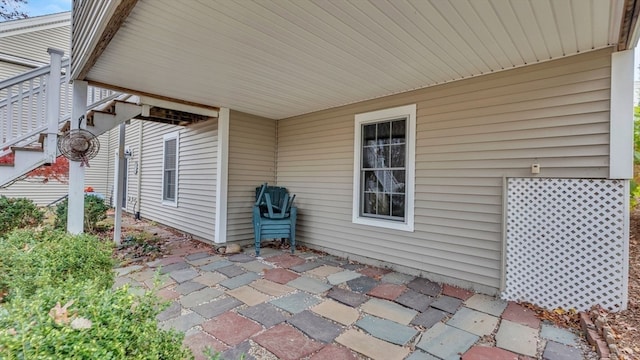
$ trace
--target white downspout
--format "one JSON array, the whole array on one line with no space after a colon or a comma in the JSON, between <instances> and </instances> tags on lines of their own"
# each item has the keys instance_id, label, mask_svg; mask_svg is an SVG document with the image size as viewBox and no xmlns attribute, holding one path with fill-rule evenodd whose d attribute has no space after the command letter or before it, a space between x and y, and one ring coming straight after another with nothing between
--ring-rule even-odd
<instances>
[{"instance_id":1,"label":"white downspout","mask_svg":"<svg viewBox=\"0 0 640 360\"><path fill-rule=\"evenodd\" d=\"M139 120L138 143L138 150L137 148L138 156L138 160L136 168L137 172L137 188L136 195L137 193L136 205L136 209L134 209L134 214L136 219L140 219L141 217L140 213L141 209L141 192L142 170L142 166L143 144L143 120Z\"/></svg>"},{"instance_id":2,"label":"white downspout","mask_svg":"<svg viewBox=\"0 0 640 360\"><path fill-rule=\"evenodd\" d=\"M122 213L124 180L125 164L124 157L125 135L126 125L123 123L119 125L118 137L119 135L118 150L118 155L115 162L115 179L117 180L114 184L114 193L115 199L114 203L115 209L114 233L113 238L116 245L121 245Z\"/></svg>"}]
</instances>

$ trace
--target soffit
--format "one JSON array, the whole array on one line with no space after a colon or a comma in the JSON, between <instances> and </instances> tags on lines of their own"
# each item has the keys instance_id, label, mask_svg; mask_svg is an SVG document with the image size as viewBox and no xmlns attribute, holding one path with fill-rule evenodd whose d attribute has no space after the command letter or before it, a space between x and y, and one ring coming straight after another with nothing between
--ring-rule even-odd
<instances>
[{"instance_id":1,"label":"soffit","mask_svg":"<svg viewBox=\"0 0 640 360\"><path fill-rule=\"evenodd\" d=\"M129 16L86 76L88 80L166 97L212 106L224 107L270 118L279 119L420 88L572 55L617 44L622 10L622 2L605 0L482 0L306 1L256 1L206 0L185 2L172 0L139 0Z\"/></svg>"}]
</instances>

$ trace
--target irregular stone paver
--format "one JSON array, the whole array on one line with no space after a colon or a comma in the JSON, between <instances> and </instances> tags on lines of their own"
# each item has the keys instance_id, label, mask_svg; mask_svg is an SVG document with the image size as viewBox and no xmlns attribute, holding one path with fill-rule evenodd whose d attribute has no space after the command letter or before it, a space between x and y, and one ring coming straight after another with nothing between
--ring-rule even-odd
<instances>
[{"instance_id":1,"label":"irregular stone paver","mask_svg":"<svg viewBox=\"0 0 640 360\"><path fill-rule=\"evenodd\" d=\"M308 261L304 263L303 264L292 267L290 269L299 273L302 273L316 268L321 266L322 264L315 261Z\"/></svg>"},{"instance_id":2,"label":"irregular stone paver","mask_svg":"<svg viewBox=\"0 0 640 360\"><path fill-rule=\"evenodd\" d=\"M266 261L270 262L279 267L284 268L288 268L299 265L304 264L305 260L297 256L289 254L284 254L268 258Z\"/></svg>"},{"instance_id":3,"label":"irregular stone paver","mask_svg":"<svg viewBox=\"0 0 640 360\"><path fill-rule=\"evenodd\" d=\"M497 317L481 312L464 307L459 309L447 323L449 325L471 333L480 336L488 335L492 333L498 324L499 320Z\"/></svg>"},{"instance_id":4,"label":"irregular stone paver","mask_svg":"<svg viewBox=\"0 0 640 360\"><path fill-rule=\"evenodd\" d=\"M347 326L353 323L359 319L360 313L355 309L332 300L328 299L317 305L312 307L311 310L316 313L327 318Z\"/></svg>"},{"instance_id":5,"label":"irregular stone paver","mask_svg":"<svg viewBox=\"0 0 640 360\"><path fill-rule=\"evenodd\" d=\"M226 279L227 279L227 277L217 272L206 272L201 275L191 280L200 283L207 286L213 286Z\"/></svg>"},{"instance_id":6,"label":"irregular stone paver","mask_svg":"<svg viewBox=\"0 0 640 360\"><path fill-rule=\"evenodd\" d=\"M462 300L455 298L447 296L441 296L429 305L432 307L442 310L451 314L455 313L462 303Z\"/></svg>"},{"instance_id":7,"label":"irregular stone paver","mask_svg":"<svg viewBox=\"0 0 640 360\"><path fill-rule=\"evenodd\" d=\"M220 268L226 267L232 265L233 265L233 263L225 259L215 261L203 266L200 266L200 269L204 271L214 271Z\"/></svg>"},{"instance_id":8,"label":"irregular stone paver","mask_svg":"<svg viewBox=\"0 0 640 360\"><path fill-rule=\"evenodd\" d=\"M113 269L114 272L115 270L116 276L123 276L128 275L135 271L142 269L142 265L129 265L131 266L127 266Z\"/></svg>"},{"instance_id":9,"label":"irregular stone paver","mask_svg":"<svg viewBox=\"0 0 640 360\"><path fill-rule=\"evenodd\" d=\"M388 283L381 283L375 287L368 292L367 295L393 301L399 297L405 290L407 290L406 286Z\"/></svg>"},{"instance_id":10,"label":"irregular stone paver","mask_svg":"<svg viewBox=\"0 0 640 360\"><path fill-rule=\"evenodd\" d=\"M228 260L232 262L245 263L247 263L256 260L256 258L252 256L242 253L238 253L240 254L235 254L228 257Z\"/></svg>"},{"instance_id":11,"label":"irregular stone paver","mask_svg":"<svg viewBox=\"0 0 640 360\"><path fill-rule=\"evenodd\" d=\"M507 302L487 295L481 294L476 294L471 297L465 301L465 306L470 308L490 314L496 316L501 316L501 315L507 306Z\"/></svg>"},{"instance_id":12,"label":"irregular stone paver","mask_svg":"<svg viewBox=\"0 0 640 360\"><path fill-rule=\"evenodd\" d=\"M418 313L414 310L406 308L401 305L386 300L376 299L375 298L369 300L361 306L361 310L372 315L378 316L378 317L394 321L401 324L408 325L415 316Z\"/></svg>"},{"instance_id":13,"label":"irregular stone paver","mask_svg":"<svg viewBox=\"0 0 640 360\"><path fill-rule=\"evenodd\" d=\"M392 272L390 271L392 270L383 268L375 267L368 267L370 266L357 270L360 273L365 276L373 278L377 280L379 280L386 274Z\"/></svg>"},{"instance_id":14,"label":"irregular stone paver","mask_svg":"<svg viewBox=\"0 0 640 360\"><path fill-rule=\"evenodd\" d=\"M246 271L242 268L234 264L229 266L223 267L216 270L218 272L230 278L232 278L246 273Z\"/></svg>"},{"instance_id":15,"label":"irregular stone paver","mask_svg":"<svg viewBox=\"0 0 640 360\"><path fill-rule=\"evenodd\" d=\"M438 323L424 333L417 347L426 352L443 359L457 359L459 355L465 353L479 338L478 336L442 323Z\"/></svg>"},{"instance_id":16,"label":"irregular stone paver","mask_svg":"<svg viewBox=\"0 0 640 360\"><path fill-rule=\"evenodd\" d=\"M386 274L381 278L382 283L383 282L394 283L394 284L405 285L411 281L416 277L414 276L397 272L391 272Z\"/></svg>"},{"instance_id":17,"label":"irregular stone paver","mask_svg":"<svg viewBox=\"0 0 640 360\"><path fill-rule=\"evenodd\" d=\"M191 293L185 296L180 299L180 303L185 307L189 308L208 302L217 297L222 296L223 292L217 289L213 288L203 288L203 289Z\"/></svg>"},{"instance_id":18,"label":"irregular stone paver","mask_svg":"<svg viewBox=\"0 0 640 360\"><path fill-rule=\"evenodd\" d=\"M362 276L362 275L354 271L349 270L345 270L340 272L334 273L327 276L327 280L330 284L335 285L355 279Z\"/></svg>"},{"instance_id":19,"label":"irregular stone paver","mask_svg":"<svg viewBox=\"0 0 640 360\"><path fill-rule=\"evenodd\" d=\"M407 284L408 287L420 293L430 296L435 297L441 294L443 288L437 283L424 278L415 278Z\"/></svg>"},{"instance_id":20,"label":"irregular stone paver","mask_svg":"<svg viewBox=\"0 0 640 360\"><path fill-rule=\"evenodd\" d=\"M142 285L138 282L128 277L117 277L114 282L113 286L111 287L114 289L118 289L126 285L134 286L138 286Z\"/></svg>"},{"instance_id":21,"label":"irregular stone paver","mask_svg":"<svg viewBox=\"0 0 640 360\"><path fill-rule=\"evenodd\" d=\"M209 256L195 260L188 260L187 262L193 266L198 267L206 265L213 262L221 260L222 258L218 256L212 255L214 256Z\"/></svg>"},{"instance_id":22,"label":"irregular stone paver","mask_svg":"<svg viewBox=\"0 0 640 360\"><path fill-rule=\"evenodd\" d=\"M501 317L504 319L524 325L537 329L540 327L540 319L538 319L533 310L524 307L514 302L509 302Z\"/></svg>"},{"instance_id":23,"label":"irregular stone paver","mask_svg":"<svg viewBox=\"0 0 640 360\"><path fill-rule=\"evenodd\" d=\"M426 311L430 304L434 302L435 298L425 295L410 289L409 289L395 299L396 302L413 309L421 312Z\"/></svg>"},{"instance_id":24,"label":"irregular stone paver","mask_svg":"<svg viewBox=\"0 0 640 360\"><path fill-rule=\"evenodd\" d=\"M203 323L202 327L204 331L212 335L216 338L227 344L232 346L240 343L263 329L259 324L258 324L248 319L233 312L229 311Z\"/></svg>"},{"instance_id":25,"label":"irregular stone paver","mask_svg":"<svg viewBox=\"0 0 640 360\"><path fill-rule=\"evenodd\" d=\"M250 306L252 306L268 301L270 298L270 296L258 291L247 285L238 288L227 291L227 294L232 296Z\"/></svg>"},{"instance_id":26,"label":"irregular stone paver","mask_svg":"<svg viewBox=\"0 0 640 360\"><path fill-rule=\"evenodd\" d=\"M389 343L358 331L354 329L347 330L335 339L336 342L359 353L369 357L375 360L403 360L409 353L409 349Z\"/></svg>"},{"instance_id":27,"label":"irregular stone paver","mask_svg":"<svg viewBox=\"0 0 640 360\"><path fill-rule=\"evenodd\" d=\"M295 289L286 285L279 284L268 280L262 279L258 279L249 284L249 285L255 289L262 292L272 296L279 297L285 295L294 291Z\"/></svg>"},{"instance_id":28,"label":"irregular stone paver","mask_svg":"<svg viewBox=\"0 0 640 360\"><path fill-rule=\"evenodd\" d=\"M313 296L309 294L303 292L299 292L277 299L270 301L270 303L284 310L294 314L301 312L313 306L318 304L320 300Z\"/></svg>"},{"instance_id":29,"label":"irregular stone paver","mask_svg":"<svg viewBox=\"0 0 640 360\"><path fill-rule=\"evenodd\" d=\"M198 330L193 333L185 337L183 344L191 350L194 356L195 360L210 360L209 356L205 355L205 351L208 349L212 349L219 352L222 351L227 350L228 346L227 346L214 338L210 335Z\"/></svg>"},{"instance_id":30,"label":"irregular stone paver","mask_svg":"<svg viewBox=\"0 0 640 360\"><path fill-rule=\"evenodd\" d=\"M338 267L346 264L350 262L347 259L341 258L334 255L326 255L319 258L318 257L318 261L323 263L327 265L334 266Z\"/></svg>"},{"instance_id":31,"label":"irregular stone paver","mask_svg":"<svg viewBox=\"0 0 640 360\"><path fill-rule=\"evenodd\" d=\"M177 302L172 302L168 307L157 315L157 320L161 322L161 321L165 321L172 318L179 316L181 313L182 308L179 302L175 301Z\"/></svg>"},{"instance_id":32,"label":"irregular stone paver","mask_svg":"<svg viewBox=\"0 0 640 360\"><path fill-rule=\"evenodd\" d=\"M225 297L194 307L192 310L204 317L206 319L210 319L215 317L239 306L243 303L232 297Z\"/></svg>"},{"instance_id":33,"label":"irregular stone paver","mask_svg":"<svg viewBox=\"0 0 640 360\"><path fill-rule=\"evenodd\" d=\"M475 294L474 293L474 292L464 289L446 284L442 284L443 291L442 289L442 294L460 299L464 301L468 299Z\"/></svg>"},{"instance_id":34,"label":"irregular stone paver","mask_svg":"<svg viewBox=\"0 0 640 360\"><path fill-rule=\"evenodd\" d=\"M154 277L156 273L155 271L149 268L146 269L141 271L134 272L129 275L129 277L139 282L143 282L150 279L154 278Z\"/></svg>"},{"instance_id":35,"label":"irregular stone paver","mask_svg":"<svg viewBox=\"0 0 640 360\"><path fill-rule=\"evenodd\" d=\"M329 344L323 348L318 352L309 358L309 360L358 360L355 354L347 348L333 344Z\"/></svg>"},{"instance_id":36,"label":"irregular stone paver","mask_svg":"<svg viewBox=\"0 0 640 360\"><path fill-rule=\"evenodd\" d=\"M368 316L368 314L354 324L366 331L373 336L382 340L395 344L403 346L418 334L418 331L412 327L402 325L390 320L383 319L373 316Z\"/></svg>"},{"instance_id":37,"label":"irregular stone paver","mask_svg":"<svg viewBox=\"0 0 640 360\"><path fill-rule=\"evenodd\" d=\"M265 331L254 337L253 340L274 354L280 359L289 360L295 360L303 358L321 349L323 344L307 338L300 332L289 325L284 324L280 324ZM284 338L288 341L283 341Z\"/></svg>"},{"instance_id":38,"label":"irregular stone paver","mask_svg":"<svg viewBox=\"0 0 640 360\"><path fill-rule=\"evenodd\" d=\"M189 264L182 260L178 262L174 263L164 266L161 267L159 271L162 274L166 274L175 271L190 268Z\"/></svg>"},{"instance_id":39,"label":"irregular stone paver","mask_svg":"<svg viewBox=\"0 0 640 360\"><path fill-rule=\"evenodd\" d=\"M334 287L328 292L327 296L344 304L354 307L354 308L359 306L363 303L367 301L368 298L365 295L347 290L335 287Z\"/></svg>"},{"instance_id":40,"label":"irregular stone paver","mask_svg":"<svg viewBox=\"0 0 640 360\"><path fill-rule=\"evenodd\" d=\"M543 360L579 360L584 358L580 350L574 347L552 341L548 341L546 345L543 355Z\"/></svg>"},{"instance_id":41,"label":"irregular stone paver","mask_svg":"<svg viewBox=\"0 0 640 360\"><path fill-rule=\"evenodd\" d=\"M288 286L291 286L304 291L315 294L319 294L329 290L332 286L321 281L307 276L302 276L287 283Z\"/></svg>"},{"instance_id":42,"label":"irregular stone paver","mask_svg":"<svg viewBox=\"0 0 640 360\"><path fill-rule=\"evenodd\" d=\"M152 288L157 288L161 289L175 284L176 283L172 278L167 275L161 275L161 276L148 279L144 281L144 285L151 289Z\"/></svg>"},{"instance_id":43,"label":"irregular stone paver","mask_svg":"<svg viewBox=\"0 0 640 360\"><path fill-rule=\"evenodd\" d=\"M543 323L541 329L540 336L545 339L550 340L566 345L577 345L578 339L576 335L570 331L563 329L557 327L549 324Z\"/></svg>"},{"instance_id":44,"label":"irregular stone paver","mask_svg":"<svg viewBox=\"0 0 640 360\"><path fill-rule=\"evenodd\" d=\"M538 338L538 330L506 320L502 320L497 333L495 337L497 346L510 351L528 356L535 357Z\"/></svg>"},{"instance_id":45,"label":"irregular stone paver","mask_svg":"<svg viewBox=\"0 0 640 360\"><path fill-rule=\"evenodd\" d=\"M183 295L187 295L188 294L206 287L206 286L200 283L191 281L187 281L182 283L175 287L174 291L175 291Z\"/></svg>"},{"instance_id":46,"label":"irregular stone paver","mask_svg":"<svg viewBox=\"0 0 640 360\"><path fill-rule=\"evenodd\" d=\"M248 272L222 281L219 284L229 289L234 289L249 284L260 277L257 273L252 272Z\"/></svg>"},{"instance_id":47,"label":"irregular stone paver","mask_svg":"<svg viewBox=\"0 0 640 360\"><path fill-rule=\"evenodd\" d=\"M438 323L446 317L448 314L438 309L430 308L416 316L411 322L411 324L421 326L428 329Z\"/></svg>"},{"instance_id":48,"label":"irregular stone paver","mask_svg":"<svg viewBox=\"0 0 640 360\"><path fill-rule=\"evenodd\" d=\"M169 276L178 283L182 283L183 282L188 281L200 275L199 274L198 272L191 268L187 268L185 269L184 269L173 271L169 273Z\"/></svg>"},{"instance_id":49,"label":"irregular stone paver","mask_svg":"<svg viewBox=\"0 0 640 360\"><path fill-rule=\"evenodd\" d=\"M439 360L438 358L420 350L416 350L408 357L404 360ZM492 360L490 359L485 359L488 360Z\"/></svg>"},{"instance_id":50,"label":"irregular stone paver","mask_svg":"<svg viewBox=\"0 0 640 360\"><path fill-rule=\"evenodd\" d=\"M342 331L342 327L314 314L309 309L296 314L287 320L287 322L297 328L311 338L317 341L328 343L332 342Z\"/></svg>"},{"instance_id":51,"label":"irregular stone paver","mask_svg":"<svg viewBox=\"0 0 640 360\"><path fill-rule=\"evenodd\" d=\"M193 253L186 256L185 257L186 260L189 261L193 261L208 257L212 256L211 255L210 253L206 252L200 252L196 253Z\"/></svg>"},{"instance_id":52,"label":"irregular stone paver","mask_svg":"<svg viewBox=\"0 0 640 360\"><path fill-rule=\"evenodd\" d=\"M223 352L221 359L240 360L240 359L245 360L256 360L256 358L248 353L251 349L251 344L249 340L246 340L238 345ZM211 358L207 358L207 360L211 360Z\"/></svg>"},{"instance_id":53,"label":"irregular stone paver","mask_svg":"<svg viewBox=\"0 0 640 360\"><path fill-rule=\"evenodd\" d=\"M379 284L379 281L369 277L362 276L355 279L347 281L348 287L353 291L365 294Z\"/></svg>"},{"instance_id":54,"label":"irregular stone paver","mask_svg":"<svg viewBox=\"0 0 640 360\"><path fill-rule=\"evenodd\" d=\"M466 352L462 357L462 360L518 360L519 356L516 354L500 348L485 346L474 346Z\"/></svg>"},{"instance_id":55,"label":"irregular stone paver","mask_svg":"<svg viewBox=\"0 0 640 360\"><path fill-rule=\"evenodd\" d=\"M327 265L323 265L318 267L317 267L306 272L305 274L307 275L314 276L320 278L325 278L332 274L344 271L339 267Z\"/></svg>"},{"instance_id":56,"label":"irregular stone paver","mask_svg":"<svg viewBox=\"0 0 640 360\"><path fill-rule=\"evenodd\" d=\"M301 276L300 275L288 270L280 268L276 268L274 269L269 269L264 272L264 279L265 279L281 284L285 284Z\"/></svg>"},{"instance_id":57,"label":"irregular stone paver","mask_svg":"<svg viewBox=\"0 0 640 360\"><path fill-rule=\"evenodd\" d=\"M365 265L356 263L350 263L342 265L340 267L346 270L356 271L365 267Z\"/></svg>"},{"instance_id":58,"label":"irregular stone paver","mask_svg":"<svg viewBox=\"0 0 640 360\"><path fill-rule=\"evenodd\" d=\"M247 271L258 273L264 273L266 269L271 269L274 267L272 266L256 260L253 261L244 263L239 263L239 267L240 266Z\"/></svg>"},{"instance_id":59,"label":"irregular stone paver","mask_svg":"<svg viewBox=\"0 0 640 360\"><path fill-rule=\"evenodd\" d=\"M180 294L170 289L168 289L164 288L164 289L159 290L157 294L161 299L168 300L172 300L177 298L181 295Z\"/></svg>"},{"instance_id":60,"label":"irregular stone paver","mask_svg":"<svg viewBox=\"0 0 640 360\"><path fill-rule=\"evenodd\" d=\"M195 326L202 324L206 320L197 313L193 312L173 318L159 324L160 327L165 330L173 329L177 331L184 332Z\"/></svg>"},{"instance_id":61,"label":"irregular stone paver","mask_svg":"<svg viewBox=\"0 0 640 360\"><path fill-rule=\"evenodd\" d=\"M262 303L255 306L249 307L238 311L240 314L262 324L265 328L269 328L280 323L285 321L288 318L279 310L274 305L267 303Z\"/></svg>"}]
</instances>

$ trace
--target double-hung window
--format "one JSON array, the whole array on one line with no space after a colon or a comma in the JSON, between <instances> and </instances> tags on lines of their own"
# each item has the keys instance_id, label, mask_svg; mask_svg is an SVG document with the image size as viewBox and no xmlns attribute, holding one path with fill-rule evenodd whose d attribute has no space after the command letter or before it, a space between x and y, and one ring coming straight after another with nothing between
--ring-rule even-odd
<instances>
[{"instance_id":1,"label":"double-hung window","mask_svg":"<svg viewBox=\"0 0 640 360\"><path fill-rule=\"evenodd\" d=\"M408 231L414 231L414 200L416 109L416 104L355 115L353 223L361 224Z\"/></svg>"},{"instance_id":2,"label":"double-hung window","mask_svg":"<svg viewBox=\"0 0 640 360\"><path fill-rule=\"evenodd\" d=\"M168 205L177 206L178 178L179 133L178 131L163 136L163 174L162 197L162 203Z\"/></svg>"}]
</instances>

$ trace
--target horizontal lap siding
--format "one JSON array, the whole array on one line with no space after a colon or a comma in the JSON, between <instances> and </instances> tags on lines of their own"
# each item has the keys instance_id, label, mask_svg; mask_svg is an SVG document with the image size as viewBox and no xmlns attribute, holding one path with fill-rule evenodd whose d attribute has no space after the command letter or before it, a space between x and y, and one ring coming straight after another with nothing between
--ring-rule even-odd
<instances>
[{"instance_id":1,"label":"horizontal lap siding","mask_svg":"<svg viewBox=\"0 0 640 360\"><path fill-rule=\"evenodd\" d=\"M227 241L240 241L253 239L252 214L252 207L255 201L255 188L262 183L267 182L275 184L276 125L276 121L239 112L234 111L230 112L229 135L228 192Z\"/></svg>"},{"instance_id":2,"label":"horizontal lap siding","mask_svg":"<svg viewBox=\"0 0 640 360\"><path fill-rule=\"evenodd\" d=\"M69 42L71 27L67 22L67 25L41 30L26 32L21 34L3 37L0 43L0 52L47 64L50 62L50 56L47 51L48 48L54 48L64 51L65 57L69 57Z\"/></svg>"},{"instance_id":3,"label":"horizontal lap siding","mask_svg":"<svg viewBox=\"0 0 640 360\"><path fill-rule=\"evenodd\" d=\"M354 254L413 268L446 278L497 289L500 283L502 224L502 179L506 176L528 177L532 162L541 164L541 176L605 178L608 174L610 49L600 51L452 83L279 121L278 126L278 184L289 188L296 193L300 219L297 230L300 240L316 246ZM352 224L353 138L355 114L413 103L417 104L417 119L415 229L413 233Z\"/></svg>"},{"instance_id":4,"label":"horizontal lap siding","mask_svg":"<svg viewBox=\"0 0 640 360\"><path fill-rule=\"evenodd\" d=\"M214 241L215 223L217 151L218 141L217 122L214 118L205 123L187 127L181 127L144 121L143 132L142 178L141 193L141 216L180 230L208 241ZM163 152L163 135L180 129L179 144L178 183L178 207L162 205L162 174Z\"/></svg>"}]
</instances>

